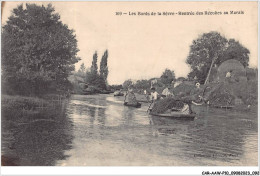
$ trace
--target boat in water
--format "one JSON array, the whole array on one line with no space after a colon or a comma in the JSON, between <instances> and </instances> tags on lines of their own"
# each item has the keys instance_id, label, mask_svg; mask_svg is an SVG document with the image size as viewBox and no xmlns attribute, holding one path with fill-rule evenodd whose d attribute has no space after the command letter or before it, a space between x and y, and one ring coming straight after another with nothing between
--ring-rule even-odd
<instances>
[{"instance_id":1,"label":"boat in water","mask_svg":"<svg viewBox=\"0 0 260 176\"><path fill-rule=\"evenodd\" d=\"M120 91L115 91L114 94L114 96L124 96L124 93Z\"/></svg>"},{"instance_id":2,"label":"boat in water","mask_svg":"<svg viewBox=\"0 0 260 176\"><path fill-rule=\"evenodd\" d=\"M181 112L178 112L164 113L159 114L151 112L150 111L149 115L161 117L164 117L176 119L192 120L195 120L193 119L197 116L196 115L195 113L188 114L185 114Z\"/></svg>"},{"instance_id":3,"label":"boat in water","mask_svg":"<svg viewBox=\"0 0 260 176\"><path fill-rule=\"evenodd\" d=\"M125 101L124 106L127 106L137 108L141 108L141 103L134 104L130 104L126 102Z\"/></svg>"},{"instance_id":4,"label":"boat in water","mask_svg":"<svg viewBox=\"0 0 260 176\"><path fill-rule=\"evenodd\" d=\"M235 107L236 106L228 105L210 105L210 107L218 108L227 109L231 109Z\"/></svg>"}]
</instances>

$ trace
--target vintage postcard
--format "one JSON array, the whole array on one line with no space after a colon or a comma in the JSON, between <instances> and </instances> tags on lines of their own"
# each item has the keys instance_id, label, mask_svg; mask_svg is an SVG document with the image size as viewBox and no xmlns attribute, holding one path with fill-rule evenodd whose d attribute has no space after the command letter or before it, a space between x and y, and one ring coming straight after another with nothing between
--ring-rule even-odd
<instances>
[{"instance_id":1,"label":"vintage postcard","mask_svg":"<svg viewBox=\"0 0 260 176\"><path fill-rule=\"evenodd\" d=\"M258 166L258 2L125 2L60 2L56 1L42 2L15 2L3 1L1 9L2 18L1 49L1 91L1 166L8 166ZM247 171L247 174L257 174L257 171ZM205 170L203 175L211 173Z\"/></svg>"}]
</instances>

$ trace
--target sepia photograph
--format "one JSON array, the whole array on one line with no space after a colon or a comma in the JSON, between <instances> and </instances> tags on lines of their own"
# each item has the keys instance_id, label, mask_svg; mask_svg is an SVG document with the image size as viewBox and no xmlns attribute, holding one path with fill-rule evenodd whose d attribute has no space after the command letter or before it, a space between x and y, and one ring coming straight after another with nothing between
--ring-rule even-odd
<instances>
[{"instance_id":1,"label":"sepia photograph","mask_svg":"<svg viewBox=\"0 0 260 176\"><path fill-rule=\"evenodd\" d=\"M132 2L128 1L102 2L17 1L2 1L1 8L1 160L1 166L258 166L258 1L238 2ZM260 174L259 170L249 174Z\"/></svg>"}]
</instances>

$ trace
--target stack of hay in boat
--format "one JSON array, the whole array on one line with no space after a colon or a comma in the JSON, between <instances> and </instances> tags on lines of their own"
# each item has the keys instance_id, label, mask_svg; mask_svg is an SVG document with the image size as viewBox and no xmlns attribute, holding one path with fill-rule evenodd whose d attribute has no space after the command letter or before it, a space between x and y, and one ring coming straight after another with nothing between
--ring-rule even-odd
<instances>
[{"instance_id":1,"label":"stack of hay in boat","mask_svg":"<svg viewBox=\"0 0 260 176\"><path fill-rule=\"evenodd\" d=\"M206 90L206 99L209 99L209 103L215 106L236 106L236 107L252 105L257 104L257 69L246 68L237 60L231 59L224 62L218 67L217 71L217 75L215 75L215 80L208 85L210 87L209 94ZM226 76L230 73L229 77Z\"/></svg>"},{"instance_id":2,"label":"stack of hay in boat","mask_svg":"<svg viewBox=\"0 0 260 176\"><path fill-rule=\"evenodd\" d=\"M177 110L181 110L184 106L186 104L192 103L190 102L195 99L196 99L195 95L191 95L191 91L196 88L194 84L194 81L183 81L183 82L175 87L174 86L173 92L174 96L172 97L168 97L157 101L154 105L151 112L159 114L162 113L167 113L167 111L173 109Z\"/></svg>"},{"instance_id":3,"label":"stack of hay in boat","mask_svg":"<svg viewBox=\"0 0 260 176\"><path fill-rule=\"evenodd\" d=\"M167 113L168 110L173 110L178 111L182 109L186 103L190 103L192 98L191 96L177 96L173 97L169 97L162 99L158 100L154 105L151 111L151 112L159 114L163 113Z\"/></svg>"},{"instance_id":4,"label":"stack of hay in boat","mask_svg":"<svg viewBox=\"0 0 260 176\"><path fill-rule=\"evenodd\" d=\"M191 90L195 88L195 82L193 81L187 81L183 82L175 87L174 86L173 93L174 95L178 95L182 94L187 96L190 95Z\"/></svg>"},{"instance_id":5,"label":"stack of hay in boat","mask_svg":"<svg viewBox=\"0 0 260 176\"><path fill-rule=\"evenodd\" d=\"M178 109L182 109L184 105L184 103L180 101L176 100L173 98L165 98L163 99L162 99L156 102L153 107L151 111L151 112L159 114L165 113L168 110L173 108Z\"/></svg>"},{"instance_id":6,"label":"stack of hay in boat","mask_svg":"<svg viewBox=\"0 0 260 176\"><path fill-rule=\"evenodd\" d=\"M211 91L205 94L207 95L204 96L209 102L212 106L221 107L230 107L234 106L235 101L235 97L232 92L232 90L228 88L228 87L223 84L218 84L210 90Z\"/></svg>"}]
</instances>

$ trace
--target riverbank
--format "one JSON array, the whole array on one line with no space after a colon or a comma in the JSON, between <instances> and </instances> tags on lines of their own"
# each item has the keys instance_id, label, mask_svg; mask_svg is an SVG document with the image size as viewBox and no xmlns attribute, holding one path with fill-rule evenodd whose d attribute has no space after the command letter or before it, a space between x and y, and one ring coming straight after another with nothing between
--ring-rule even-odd
<instances>
[{"instance_id":1,"label":"riverbank","mask_svg":"<svg viewBox=\"0 0 260 176\"><path fill-rule=\"evenodd\" d=\"M46 95L44 98L19 96L2 95L1 101L2 105L2 131L1 140L2 150L1 154L2 162L2 166L31 165L28 161L35 161L36 165L53 165L52 157L55 156L58 158L64 158L62 151L69 148L68 144L70 144L72 138L67 131L71 128L71 124L66 117L66 107L67 101L60 96L56 95ZM49 158L47 161L42 157ZM63 130L64 126L67 130L64 130Z\"/></svg>"},{"instance_id":2,"label":"riverbank","mask_svg":"<svg viewBox=\"0 0 260 176\"><path fill-rule=\"evenodd\" d=\"M57 108L61 108L64 97L57 95L52 94L54 95L47 95L43 98L37 97L31 97L14 95L2 95L1 99L2 109L1 107L2 117L2 121L7 120L11 120L15 123L16 122L25 122L34 118L38 118L40 114L45 113L47 110L49 114L53 114L52 116L54 116ZM48 118L51 118L51 116L48 116ZM47 117L43 117L41 118L45 118Z\"/></svg>"}]
</instances>

